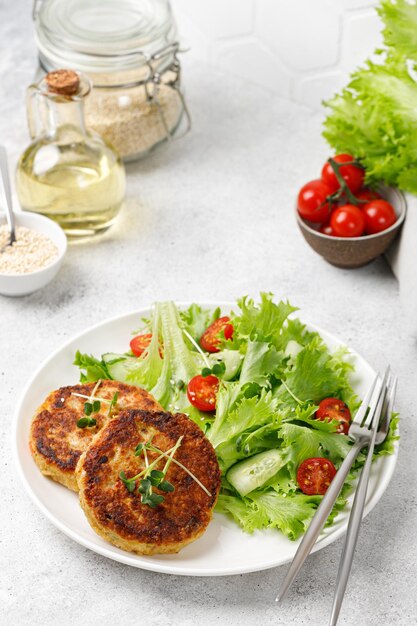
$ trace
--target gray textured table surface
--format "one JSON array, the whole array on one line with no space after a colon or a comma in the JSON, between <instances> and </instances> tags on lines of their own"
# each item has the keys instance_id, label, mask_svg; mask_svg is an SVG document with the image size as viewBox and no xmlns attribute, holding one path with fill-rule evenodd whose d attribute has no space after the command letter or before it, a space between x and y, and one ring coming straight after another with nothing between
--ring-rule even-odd
<instances>
[{"instance_id":1,"label":"gray textured table surface","mask_svg":"<svg viewBox=\"0 0 417 626\"><path fill-rule=\"evenodd\" d=\"M216 299L229 300L246 293L256 296L260 290L272 291L279 297L286 297L301 308L303 317L339 335L379 369L389 361L400 378L398 407L402 415L402 441L396 473L382 500L364 522L340 623L345 625L414 624L417 616L416 567L417 562L415 465L416 435L416 346L402 323L396 283L382 259L357 271L341 271L326 264L307 247L296 228L293 215L294 193L303 181L316 177L327 149L320 138L320 120L306 111L225 75L211 73L192 61L192 52L186 63L187 94L194 121L193 132L185 139L147 161L129 166L128 202L118 224L98 243L71 247L59 277L45 290L20 299L0 298L0 378L1 382L0 469L2 493L0 511L0 623L5 624L142 624L151 626L209 624L291 624L320 625L327 622L334 580L342 545L340 540L309 558L285 605L277 608L272 600L285 569L224 578L182 578L133 569L90 552L67 538L48 522L29 500L16 474L11 453L10 425L16 402L29 376L42 360L70 336L107 317L142 307L157 299L199 300ZM35 57L28 6L20 0L0 9L1 73L0 138L10 151L11 167L28 140L24 108L24 90L34 73Z\"/></svg>"}]
</instances>

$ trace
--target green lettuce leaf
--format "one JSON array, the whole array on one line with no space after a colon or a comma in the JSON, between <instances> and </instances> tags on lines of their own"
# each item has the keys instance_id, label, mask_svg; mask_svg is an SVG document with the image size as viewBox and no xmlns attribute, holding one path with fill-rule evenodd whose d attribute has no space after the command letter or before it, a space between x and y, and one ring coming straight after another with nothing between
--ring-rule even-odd
<instances>
[{"instance_id":1,"label":"green lettuce leaf","mask_svg":"<svg viewBox=\"0 0 417 626\"><path fill-rule=\"evenodd\" d=\"M185 392L189 380L201 372L202 364L201 355L188 347L182 328L182 322L177 308L173 302L162 302L155 305L152 321L152 340L149 347L138 360L136 366L132 368L128 376L128 381L141 386L148 390L162 405L165 409L173 411L184 411L200 424L204 420L204 416L196 409L190 405ZM162 358L159 349L160 345L164 345Z\"/></svg>"},{"instance_id":2,"label":"green lettuce leaf","mask_svg":"<svg viewBox=\"0 0 417 626\"><path fill-rule=\"evenodd\" d=\"M241 387L247 384L258 385L261 387L270 387L272 378L277 372L282 364L284 354L279 352L272 346L265 342L248 340L246 352L242 365L239 381Z\"/></svg>"},{"instance_id":3,"label":"green lettuce leaf","mask_svg":"<svg viewBox=\"0 0 417 626\"><path fill-rule=\"evenodd\" d=\"M383 0L377 10L385 25L382 32L385 45L394 48L400 54L409 59L417 61L417 5L407 0Z\"/></svg>"},{"instance_id":4,"label":"green lettuce leaf","mask_svg":"<svg viewBox=\"0 0 417 626\"><path fill-rule=\"evenodd\" d=\"M77 350L73 364L80 368L80 381L83 383L96 381L102 379L112 379L112 378L107 369L105 362L100 359L100 360L91 355L83 354Z\"/></svg>"},{"instance_id":5,"label":"green lettuce leaf","mask_svg":"<svg viewBox=\"0 0 417 626\"><path fill-rule=\"evenodd\" d=\"M191 335L197 343L200 339L205 330L220 316L221 312L219 306L215 309L204 309L199 305L194 303L191 306L184 310L180 311L180 317L182 321L184 329Z\"/></svg>"},{"instance_id":6,"label":"green lettuce leaf","mask_svg":"<svg viewBox=\"0 0 417 626\"><path fill-rule=\"evenodd\" d=\"M313 516L323 496L309 496L298 493L279 493L272 490L268 491L255 491L246 498L242 499L237 496L226 494L220 494L216 507L216 511L230 516L241 526L244 531L251 533L258 529L277 528L291 540L295 540L306 531ZM326 522L326 526L331 525L339 512L345 507L346 503L345 497L349 488L345 486L337 500Z\"/></svg>"},{"instance_id":7,"label":"green lettuce leaf","mask_svg":"<svg viewBox=\"0 0 417 626\"><path fill-rule=\"evenodd\" d=\"M220 494L217 505L216 511L231 515L235 520L246 532L251 533L256 529L277 528L292 540L297 539L306 529L321 499L321 496L306 496L302 494L294 494L290 495L280 494L274 491L254 492L248 497L243 500L237 497Z\"/></svg>"},{"instance_id":8,"label":"green lettuce leaf","mask_svg":"<svg viewBox=\"0 0 417 626\"><path fill-rule=\"evenodd\" d=\"M280 367L283 356L265 342L248 340L247 349L242 364L239 380L232 382L224 382L220 387L217 397L217 405L215 418L207 435L214 447L227 440L236 436L235 428L244 412L253 411L250 420L253 425L263 426L265 422L265 405L267 405L266 415L270 421L274 422L273 415L277 406L270 395L262 392L263 389L267 389L271 387L274 371ZM245 424L239 432L243 431L249 427Z\"/></svg>"},{"instance_id":9,"label":"green lettuce leaf","mask_svg":"<svg viewBox=\"0 0 417 626\"><path fill-rule=\"evenodd\" d=\"M298 309L292 306L289 302L280 301L277 305L272 301L273 295L269 293L261 293L261 303L255 304L253 300L246 297L238 300L238 305L241 310L241 314L233 317L233 324L236 330L236 335L241 340L249 340L249 339L272 344L278 350L282 350L282 330L285 322L290 314Z\"/></svg>"},{"instance_id":10,"label":"green lettuce leaf","mask_svg":"<svg viewBox=\"0 0 417 626\"><path fill-rule=\"evenodd\" d=\"M277 341L277 346L284 350L290 340L295 341L302 346L309 344L314 338L319 344L322 340L320 336L316 331L308 331L305 325L299 319L295 318L293 319L288 319L285 324L280 334L279 341Z\"/></svg>"},{"instance_id":11,"label":"green lettuce leaf","mask_svg":"<svg viewBox=\"0 0 417 626\"><path fill-rule=\"evenodd\" d=\"M321 500L321 496L307 496L303 494L289 494L291 495L280 494L274 491L270 491L265 493L259 493L253 492L249 499L254 503L258 522L264 528L277 528L292 540L297 539L307 528Z\"/></svg>"},{"instance_id":12,"label":"green lettuce leaf","mask_svg":"<svg viewBox=\"0 0 417 626\"><path fill-rule=\"evenodd\" d=\"M399 414L393 414L390 425L390 428L387 436L384 442L375 448L374 456L392 455L395 450L395 442L399 440L400 438L398 434L399 420Z\"/></svg>"},{"instance_id":13,"label":"green lettuce leaf","mask_svg":"<svg viewBox=\"0 0 417 626\"><path fill-rule=\"evenodd\" d=\"M236 383L232 383L220 390L218 397L218 404L223 413L221 420L216 416L207 435L214 448L218 448L222 444L228 443L236 447L236 441L239 436L246 432L257 430L262 426L267 425L271 428L277 417L276 408L276 401L273 399L270 391L262 390L260 396L254 396L249 398L243 397L238 404L235 404L232 410L224 409L221 405L222 399L225 404L232 402L229 398L227 390L232 389L232 397L236 391ZM240 458L236 450L236 460ZM221 449L219 449L217 454L222 455Z\"/></svg>"},{"instance_id":14,"label":"green lettuce leaf","mask_svg":"<svg viewBox=\"0 0 417 626\"><path fill-rule=\"evenodd\" d=\"M317 404L325 397L337 397L345 401L351 410L357 405L357 399L353 392L347 376L352 367L348 362L343 360L344 353L339 352L333 355L330 354L326 346L320 341L315 338L297 355L294 365L284 372L285 379L280 387L275 391L274 396L279 402L287 407L295 407L301 403L310 403Z\"/></svg>"},{"instance_id":15,"label":"green lettuce leaf","mask_svg":"<svg viewBox=\"0 0 417 626\"><path fill-rule=\"evenodd\" d=\"M315 414L319 406L312 404L308 404L304 406L299 405L295 407L291 407L291 411L283 412L282 422L292 422L304 424L311 426L314 429L332 433L336 433L340 423L338 420L319 420L315 418Z\"/></svg>"},{"instance_id":16,"label":"green lettuce leaf","mask_svg":"<svg viewBox=\"0 0 417 626\"><path fill-rule=\"evenodd\" d=\"M287 465L279 470L280 471L263 486L262 490L267 490L271 489L279 493L284 494L295 493L298 489L298 485L295 479L291 474Z\"/></svg>"},{"instance_id":17,"label":"green lettuce leaf","mask_svg":"<svg viewBox=\"0 0 417 626\"><path fill-rule=\"evenodd\" d=\"M351 442L347 435L331 433L291 423L285 423L281 425L280 434L283 440L283 446L287 455L288 460L294 477L297 468L305 459L317 457L323 457L328 458L338 467L349 451L351 446Z\"/></svg>"}]
</instances>

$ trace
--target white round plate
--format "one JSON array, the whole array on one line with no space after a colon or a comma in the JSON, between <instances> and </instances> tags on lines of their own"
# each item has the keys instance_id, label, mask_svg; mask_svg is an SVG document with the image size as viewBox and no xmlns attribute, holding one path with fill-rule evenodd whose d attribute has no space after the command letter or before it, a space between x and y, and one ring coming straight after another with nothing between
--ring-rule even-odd
<instances>
[{"instance_id":1,"label":"white round plate","mask_svg":"<svg viewBox=\"0 0 417 626\"><path fill-rule=\"evenodd\" d=\"M53 524L68 536L82 545L104 556L128 565L158 572L180 575L201 576L233 575L267 569L289 562L293 558L299 542L293 542L276 530L258 531L251 535L245 533L231 520L220 514L216 514L202 538L188 546L176 555L139 556L119 549L106 542L92 530L79 504L77 495L42 475L32 459L28 444L31 419L36 409L51 391L62 386L74 384L79 381L79 370L72 365L76 350L96 355L106 352L124 352L130 341L132 330L139 327L141 318L150 316L150 309L145 309L111 319L89 329L70 340L43 363L26 386L14 417L14 447L18 468L25 487L33 501ZM368 492L365 515L375 506L387 487L394 470L398 451L397 445L395 455L381 457L373 464ZM355 369L355 375L352 384L359 395L363 396L373 379L375 372L359 354L351 351ZM349 507L337 516L334 526L326 528L317 541L314 551L322 548L334 541L346 531ZM343 344L339 339L322 330L310 325L313 330L318 330L330 348L334 349ZM233 305L223 304L223 311L229 311ZM203 306L212 307L214 303L202 303Z\"/></svg>"}]
</instances>

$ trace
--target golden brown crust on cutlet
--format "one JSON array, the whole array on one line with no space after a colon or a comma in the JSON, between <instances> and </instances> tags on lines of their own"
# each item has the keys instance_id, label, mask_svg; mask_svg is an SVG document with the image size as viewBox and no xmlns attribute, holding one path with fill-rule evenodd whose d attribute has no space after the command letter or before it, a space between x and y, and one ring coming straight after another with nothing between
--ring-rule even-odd
<instances>
[{"instance_id":1,"label":"golden brown crust on cutlet","mask_svg":"<svg viewBox=\"0 0 417 626\"><path fill-rule=\"evenodd\" d=\"M127 410L122 412L103 429L82 457L77 468L77 475L81 505L93 529L106 540L120 548L141 554L175 553L203 534L211 518L220 487L220 471L214 450L199 427L185 415L135 410ZM138 492L130 493L119 477L120 471L124 471L128 477L134 476L144 468L144 456L134 456L136 446L141 442L146 442L153 436L152 443L161 450L166 451L173 446L182 434L183 440L174 457L199 479L212 495L207 495L195 481L182 469L173 463L169 467L167 478L176 488L173 493L163 493L154 487L154 492L163 495L166 500L153 509L142 503ZM147 451L149 462L157 458L158 453ZM158 465L158 469L162 469L165 462L164 458Z\"/></svg>"},{"instance_id":2,"label":"golden brown crust on cutlet","mask_svg":"<svg viewBox=\"0 0 417 626\"><path fill-rule=\"evenodd\" d=\"M89 396L97 383L92 383L63 387L50 393L35 415L31 424L30 446L34 459L42 473L72 490L78 490L75 474L75 470L80 457L97 434L112 419L107 416L109 404L103 402L99 412L93 416L97 422L96 426L82 429L77 426L77 421L84 416L84 405L86 399L72 395L77 393ZM106 399L111 400L115 392L119 394L114 413L124 408L138 408L148 410L161 410L159 403L147 392L137 387L111 380L103 380L97 390L96 395Z\"/></svg>"}]
</instances>

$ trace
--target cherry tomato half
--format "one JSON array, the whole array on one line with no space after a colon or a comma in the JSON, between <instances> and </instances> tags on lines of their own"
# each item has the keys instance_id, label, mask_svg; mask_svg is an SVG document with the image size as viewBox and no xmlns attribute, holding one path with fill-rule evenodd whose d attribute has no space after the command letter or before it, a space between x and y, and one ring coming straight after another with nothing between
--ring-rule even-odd
<instances>
[{"instance_id":1,"label":"cherry tomato half","mask_svg":"<svg viewBox=\"0 0 417 626\"><path fill-rule=\"evenodd\" d=\"M347 405L342 401L337 398L330 397L322 400L315 415L318 420L327 421L334 419L338 420L340 423L337 429L337 432L347 434L348 432L351 419L351 414Z\"/></svg>"},{"instance_id":2,"label":"cherry tomato half","mask_svg":"<svg viewBox=\"0 0 417 626\"><path fill-rule=\"evenodd\" d=\"M141 356L145 349L149 347L152 339L152 333L144 333L146 334L141 334L134 337L130 342L130 348L135 356Z\"/></svg>"},{"instance_id":3,"label":"cherry tomato half","mask_svg":"<svg viewBox=\"0 0 417 626\"><path fill-rule=\"evenodd\" d=\"M331 194L331 189L321 180L313 180L304 185L299 192L297 205L299 214L303 219L314 223L318 223L326 221L330 213L331 208L326 198Z\"/></svg>"},{"instance_id":4,"label":"cherry tomato half","mask_svg":"<svg viewBox=\"0 0 417 626\"><path fill-rule=\"evenodd\" d=\"M369 202L376 199L380 199L381 197L379 193L371 189L367 188L363 188L363 189L356 193L355 192L355 197L359 200L361 201L360 208L362 208L364 201Z\"/></svg>"},{"instance_id":5,"label":"cherry tomato half","mask_svg":"<svg viewBox=\"0 0 417 626\"><path fill-rule=\"evenodd\" d=\"M340 167L339 171L346 183L349 189L354 193L358 191L362 186L364 179L364 169L356 165L345 165ZM322 179L331 190L331 194L338 190L340 186L332 166L329 162L326 162L322 169L321 175ZM340 154L332 158L338 163L343 163L355 161L355 159L352 155L346 154Z\"/></svg>"},{"instance_id":6,"label":"cherry tomato half","mask_svg":"<svg viewBox=\"0 0 417 626\"><path fill-rule=\"evenodd\" d=\"M219 379L215 376L211 375L204 377L201 375L197 375L190 380L187 387L187 396L190 403L201 411L206 412L214 411L216 407L216 397L219 386Z\"/></svg>"},{"instance_id":7,"label":"cherry tomato half","mask_svg":"<svg viewBox=\"0 0 417 626\"><path fill-rule=\"evenodd\" d=\"M220 337L219 336L222 330L223 331L225 340L231 339L233 335L233 326L230 322L230 318L226 316L217 319L206 329L200 339L200 345L205 350L212 353L219 352Z\"/></svg>"},{"instance_id":8,"label":"cherry tomato half","mask_svg":"<svg viewBox=\"0 0 417 626\"><path fill-rule=\"evenodd\" d=\"M330 220L330 224L333 229L336 236L343 237L357 237L363 234L365 229L365 216L363 211L354 205L346 204L336 209L332 214Z\"/></svg>"},{"instance_id":9,"label":"cherry tomato half","mask_svg":"<svg viewBox=\"0 0 417 626\"><path fill-rule=\"evenodd\" d=\"M297 481L300 488L306 495L324 495L328 488L336 473L336 469L334 465L329 459L323 458L310 458L303 461L298 468L297 473Z\"/></svg>"},{"instance_id":10,"label":"cherry tomato half","mask_svg":"<svg viewBox=\"0 0 417 626\"><path fill-rule=\"evenodd\" d=\"M397 218L395 211L391 204L382 199L376 199L363 206L363 212L365 216L365 230L367 234L374 234L385 230L391 226L396 222Z\"/></svg>"}]
</instances>

